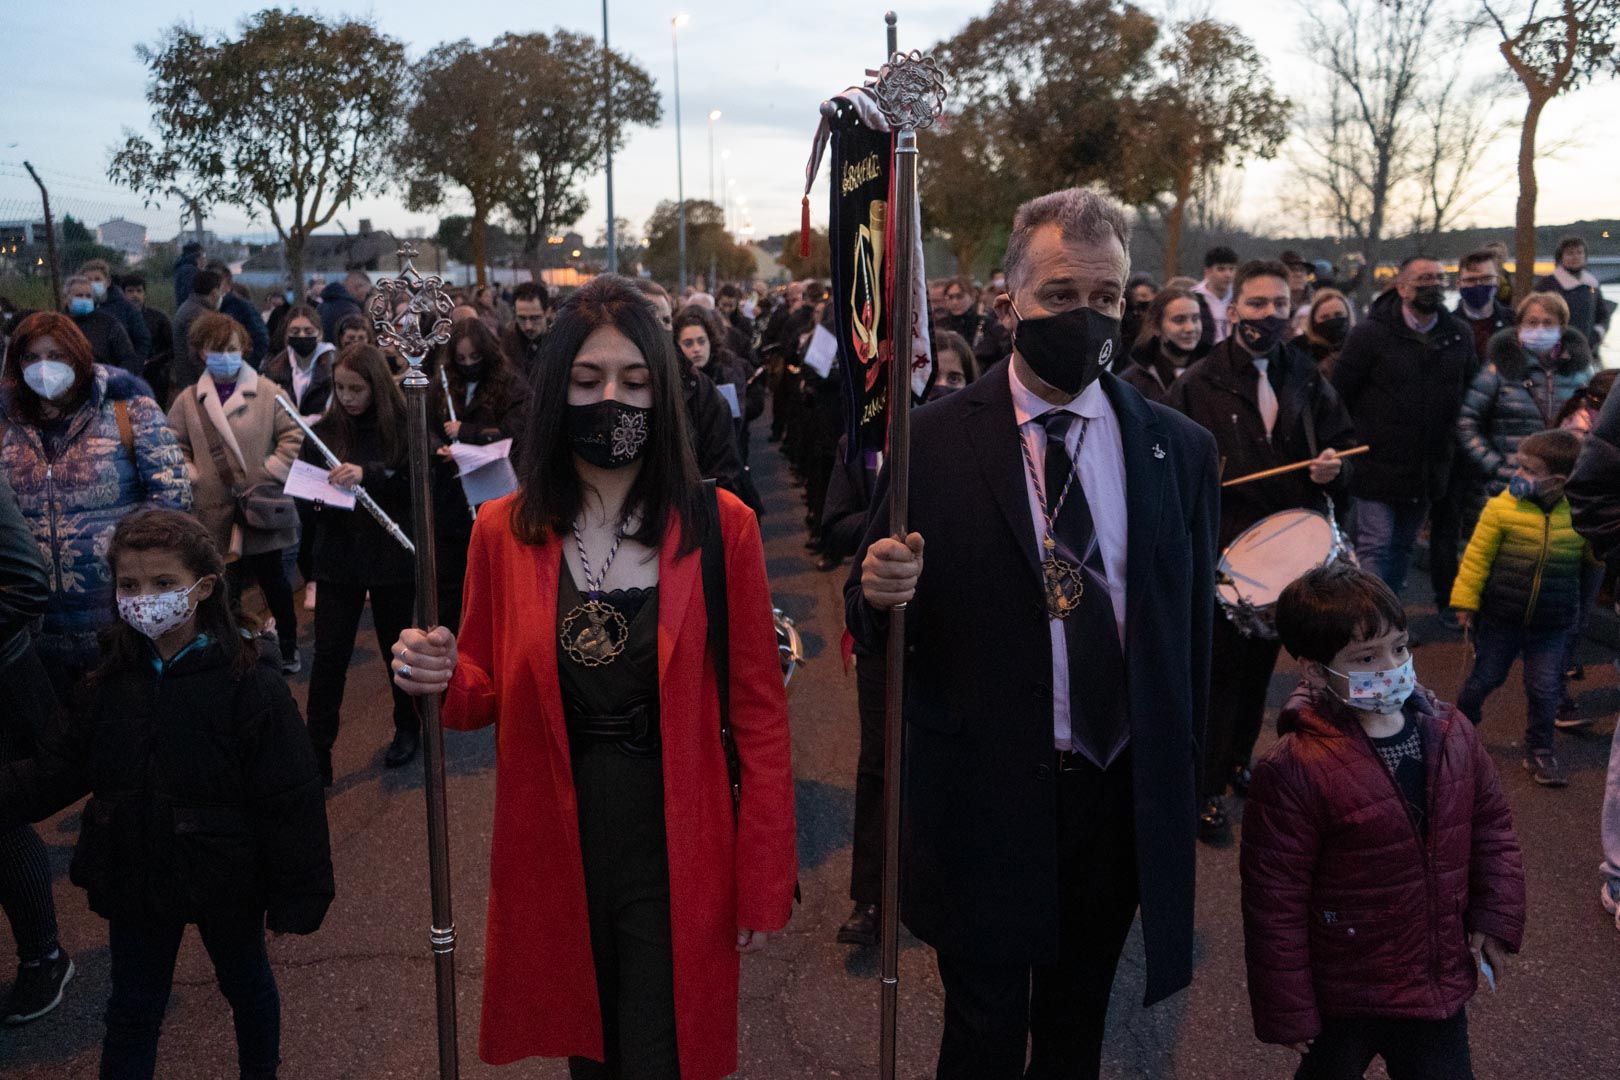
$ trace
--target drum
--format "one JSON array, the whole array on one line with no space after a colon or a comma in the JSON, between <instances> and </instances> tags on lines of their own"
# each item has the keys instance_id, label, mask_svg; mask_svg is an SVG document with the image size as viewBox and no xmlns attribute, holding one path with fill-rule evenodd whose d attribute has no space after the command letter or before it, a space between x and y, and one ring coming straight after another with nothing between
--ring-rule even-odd
<instances>
[{"instance_id":1,"label":"drum","mask_svg":"<svg viewBox=\"0 0 1620 1080\"><path fill-rule=\"evenodd\" d=\"M783 676L784 686L789 685L798 666L802 664L805 658L802 640L793 620L778 609L773 609L773 618Z\"/></svg>"},{"instance_id":2,"label":"drum","mask_svg":"<svg viewBox=\"0 0 1620 1080\"><path fill-rule=\"evenodd\" d=\"M1275 611L1276 601L1287 586L1311 570L1341 559L1354 560L1353 553L1339 530L1332 515L1305 509L1291 509L1265 517L1240 534L1224 551L1216 569L1216 598L1226 617L1245 636L1276 640Z\"/></svg>"}]
</instances>

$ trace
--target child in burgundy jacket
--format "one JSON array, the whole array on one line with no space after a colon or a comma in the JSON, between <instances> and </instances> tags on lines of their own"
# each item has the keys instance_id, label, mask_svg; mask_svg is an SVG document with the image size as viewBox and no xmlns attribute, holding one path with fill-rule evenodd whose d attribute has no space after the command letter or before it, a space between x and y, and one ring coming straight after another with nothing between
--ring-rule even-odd
<instances>
[{"instance_id":1,"label":"child in burgundy jacket","mask_svg":"<svg viewBox=\"0 0 1620 1080\"><path fill-rule=\"evenodd\" d=\"M1302 664L1301 683L1278 719L1279 742L1256 767L1243 822L1241 869L1248 980L1257 1037L1301 1052L1298 1080L1361 1078L1375 1056L1383 1056L1391 1080L1472 1080L1465 1011L1482 971L1492 983L1521 943L1525 918L1525 888L1519 847L1494 765L1468 719L1415 684L1403 607L1381 580L1340 563L1312 571L1283 591L1276 620L1283 646Z\"/></svg>"}]
</instances>

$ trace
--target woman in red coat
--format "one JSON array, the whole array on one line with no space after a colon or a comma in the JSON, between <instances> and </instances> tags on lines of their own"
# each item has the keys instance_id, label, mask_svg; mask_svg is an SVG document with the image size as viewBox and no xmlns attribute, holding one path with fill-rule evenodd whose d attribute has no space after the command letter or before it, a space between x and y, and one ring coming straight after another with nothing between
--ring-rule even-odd
<instances>
[{"instance_id":1,"label":"woman in red coat","mask_svg":"<svg viewBox=\"0 0 1620 1080\"><path fill-rule=\"evenodd\" d=\"M535 1055L569 1057L572 1077L713 1079L736 1070L739 953L755 951L788 922L797 875L789 736L760 536L754 515L728 492L718 492L718 522L690 451L672 347L640 293L623 278L604 275L562 305L538 362L534 410L521 444L521 490L481 509L471 539L461 634L406 630L393 648L396 682L413 695L445 691L444 724L459 729L497 726L497 780L480 1056L496 1065ZM719 527L724 556L729 627L729 717L740 761L740 804L734 805L724 750L716 670L709 656L700 549L710 527Z\"/></svg>"}]
</instances>

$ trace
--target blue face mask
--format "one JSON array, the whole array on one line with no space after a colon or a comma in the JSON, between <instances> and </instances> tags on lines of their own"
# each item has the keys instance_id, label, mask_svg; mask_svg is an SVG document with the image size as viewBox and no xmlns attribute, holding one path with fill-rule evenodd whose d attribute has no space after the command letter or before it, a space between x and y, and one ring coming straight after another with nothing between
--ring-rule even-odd
<instances>
[{"instance_id":1,"label":"blue face mask","mask_svg":"<svg viewBox=\"0 0 1620 1080\"><path fill-rule=\"evenodd\" d=\"M91 314L94 310L94 299L87 297L74 297L69 300L68 310L70 315L81 317Z\"/></svg>"},{"instance_id":2,"label":"blue face mask","mask_svg":"<svg viewBox=\"0 0 1620 1080\"><path fill-rule=\"evenodd\" d=\"M208 372L216 380L234 381L242 366L242 354L238 350L229 352L209 352L205 354L205 361Z\"/></svg>"},{"instance_id":3,"label":"blue face mask","mask_svg":"<svg viewBox=\"0 0 1620 1080\"><path fill-rule=\"evenodd\" d=\"M1518 474L1513 474L1508 483L1508 491L1513 498L1524 500L1529 500L1535 493L1536 488L1535 482Z\"/></svg>"},{"instance_id":4,"label":"blue face mask","mask_svg":"<svg viewBox=\"0 0 1620 1080\"><path fill-rule=\"evenodd\" d=\"M1555 327L1520 327L1518 334L1521 345L1529 352L1537 354L1546 354L1559 344L1561 337L1561 330Z\"/></svg>"},{"instance_id":5,"label":"blue face mask","mask_svg":"<svg viewBox=\"0 0 1620 1080\"><path fill-rule=\"evenodd\" d=\"M101 300L105 298L107 294L107 284L98 280L91 282L92 292L95 300Z\"/></svg>"},{"instance_id":6,"label":"blue face mask","mask_svg":"<svg viewBox=\"0 0 1620 1080\"><path fill-rule=\"evenodd\" d=\"M294 290L289 289L284 292L285 301L290 305L296 302L295 299L295 294Z\"/></svg>"},{"instance_id":7,"label":"blue face mask","mask_svg":"<svg viewBox=\"0 0 1620 1080\"><path fill-rule=\"evenodd\" d=\"M1479 311L1488 310L1497 291L1497 286L1490 284L1479 284L1460 287L1459 292L1460 296L1465 306L1472 311Z\"/></svg>"}]
</instances>

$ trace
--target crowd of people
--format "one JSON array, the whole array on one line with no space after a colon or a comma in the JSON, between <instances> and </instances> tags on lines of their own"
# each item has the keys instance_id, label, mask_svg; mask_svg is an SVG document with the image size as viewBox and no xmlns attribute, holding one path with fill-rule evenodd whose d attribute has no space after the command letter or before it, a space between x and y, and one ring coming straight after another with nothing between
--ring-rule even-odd
<instances>
[{"instance_id":1,"label":"crowd of people","mask_svg":"<svg viewBox=\"0 0 1620 1080\"><path fill-rule=\"evenodd\" d=\"M66 279L61 309L9 316L0 389L0 898L20 964L4 1020L24 1024L56 1008L75 969L56 932L46 849L30 825L89 794L71 876L109 923L112 977L101 1075L151 1077L180 935L197 924L234 1014L242 1076L276 1075L280 1012L263 932L316 932L334 893L324 803L356 640L367 606L392 680L394 730L383 764L406 766L422 745L415 695L445 693L445 724L478 729L515 709L543 720L498 740L497 772L518 793L496 810L482 1052L491 1061L560 1053L575 1077L723 1077L736 1067L737 959L787 924L796 879L787 725L758 520L766 510L749 465L752 425L765 417L804 502L805 549L821 571L844 567L860 731L847 944L876 944L881 920L884 643L895 607L906 604L908 753L903 918L938 953L947 1006L939 1076L980 1078L1027 1075L1095 1075L1113 969L1139 909L1148 943L1148 998L1167 997L1190 979L1193 844L1231 841L1231 799L1247 799L1241 864L1256 1032L1302 1052L1301 1076L1357 1076L1379 1054L1395 1076L1470 1076L1464 1007L1478 970L1499 971L1524 934L1523 872L1499 782L1474 728L1520 656L1529 705L1523 764L1539 786L1563 787L1556 733L1589 725L1568 694L1579 640L1620 537L1620 409L1604 409L1614 378L1594 362L1610 316L1577 237L1559 244L1555 269L1515 302L1502 247L1463 253L1454 274L1427 252L1381 269L1210 248L1200 279L1129 276L1124 215L1095 193L1069 190L1021 207L1001 270L929 282L933 378L916 403L909 538L888 537L886 455L850 440L842 365L806 362L837 301L823 280L684 287L605 275L563 298L537 282L456 290L450 337L427 360L440 628L413 629L413 564L403 359L376 335L373 274L293 284L260 299L194 244L176 262L172 316L147 305L147 280L93 260ZM1271 515L1320 511L1354 552L1290 585L1262 634L1215 600L1222 552ZM1422 536L1443 625L1471 637L1476 658L1455 707L1417 686L1402 595ZM482 503L459 481L456 446L509 446L515 491ZM1266 759L1254 761L1273 671L1285 648L1304 672ZM1620 748L1604 804L1605 909L1620 906ZM375 515L286 494L295 466L373 501ZM310 665L302 716L286 685ZM1355 912L1413 912L1399 928Z\"/></svg>"}]
</instances>

